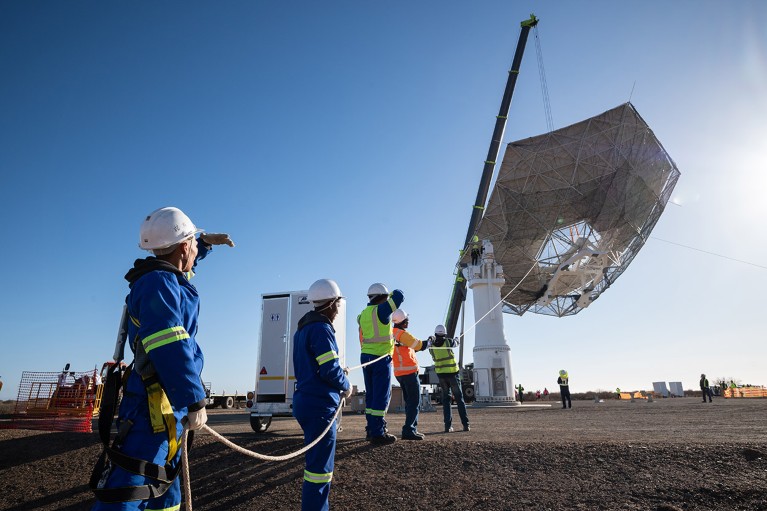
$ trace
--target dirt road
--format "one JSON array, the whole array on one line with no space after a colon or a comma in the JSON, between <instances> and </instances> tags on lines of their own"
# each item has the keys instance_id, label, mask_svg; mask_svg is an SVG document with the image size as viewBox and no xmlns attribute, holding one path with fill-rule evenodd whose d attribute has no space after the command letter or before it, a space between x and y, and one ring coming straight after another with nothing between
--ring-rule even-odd
<instances>
[{"instance_id":1,"label":"dirt road","mask_svg":"<svg viewBox=\"0 0 767 511\"><path fill-rule=\"evenodd\" d=\"M428 438L420 442L399 441L391 446L374 447L364 440L364 415L343 416L331 494L331 509L355 511L382 508L389 510L596 510L767 510L767 400L717 400L704 405L695 398L676 398L651 402L574 402L571 410L562 410L556 402L549 408L469 408L472 431L443 434L442 410L421 414L419 428ZM100 448L95 434L56 433L0 429L0 510L85 510L94 503L86 483ZM269 464L238 454L204 434L197 437L190 458L194 510L299 510L303 458ZM241 446L264 454L286 454L301 448L301 432L294 419L276 418L266 434L254 435L243 411L213 411L210 415L210 426ZM388 419L390 432L399 433L404 415L390 412Z\"/></svg>"}]
</instances>

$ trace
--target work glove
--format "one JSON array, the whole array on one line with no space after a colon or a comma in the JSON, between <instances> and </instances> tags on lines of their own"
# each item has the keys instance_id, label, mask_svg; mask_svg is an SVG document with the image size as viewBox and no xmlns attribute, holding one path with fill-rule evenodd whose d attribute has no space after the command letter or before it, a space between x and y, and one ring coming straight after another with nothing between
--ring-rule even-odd
<instances>
[{"instance_id":1,"label":"work glove","mask_svg":"<svg viewBox=\"0 0 767 511\"><path fill-rule=\"evenodd\" d=\"M341 391L340 397L347 400L352 396L352 392L353 392L351 385L346 391Z\"/></svg>"},{"instance_id":2,"label":"work glove","mask_svg":"<svg viewBox=\"0 0 767 511\"><path fill-rule=\"evenodd\" d=\"M424 351L428 349L429 345L428 339L426 340L421 341L421 347L419 351Z\"/></svg>"},{"instance_id":3,"label":"work glove","mask_svg":"<svg viewBox=\"0 0 767 511\"><path fill-rule=\"evenodd\" d=\"M235 246L234 242L231 240L229 235L224 233L201 233L200 238L205 244L210 245L221 245L225 244L231 247Z\"/></svg>"},{"instance_id":4,"label":"work glove","mask_svg":"<svg viewBox=\"0 0 767 511\"><path fill-rule=\"evenodd\" d=\"M207 421L207 417L206 408L202 407L200 410L188 413L187 418L187 423L188 429L192 431L201 429Z\"/></svg>"},{"instance_id":5,"label":"work glove","mask_svg":"<svg viewBox=\"0 0 767 511\"><path fill-rule=\"evenodd\" d=\"M350 372L348 367L344 367L343 370L344 373L347 377L349 373Z\"/></svg>"}]
</instances>

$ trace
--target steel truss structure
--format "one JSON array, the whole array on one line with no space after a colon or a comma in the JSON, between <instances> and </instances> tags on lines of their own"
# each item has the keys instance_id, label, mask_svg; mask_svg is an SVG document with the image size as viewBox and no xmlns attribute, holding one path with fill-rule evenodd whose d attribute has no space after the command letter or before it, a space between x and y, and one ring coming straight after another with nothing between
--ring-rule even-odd
<instances>
[{"instance_id":1,"label":"steel truss structure","mask_svg":"<svg viewBox=\"0 0 767 511\"><path fill-rule=\"evenodd\" d=\"M493 190L475 234L479 240L488 239L494 246L496 260L503 266L506 282L502 290L505 312L521 315L528 311L555 316L575 315L595 300L623 273L645 243L663 211L680 175L676 165L631 103L626 103L594 117L549 133L508 144ZM470 263L468 250L458 265Z\"/></svg>"}]
</instances>

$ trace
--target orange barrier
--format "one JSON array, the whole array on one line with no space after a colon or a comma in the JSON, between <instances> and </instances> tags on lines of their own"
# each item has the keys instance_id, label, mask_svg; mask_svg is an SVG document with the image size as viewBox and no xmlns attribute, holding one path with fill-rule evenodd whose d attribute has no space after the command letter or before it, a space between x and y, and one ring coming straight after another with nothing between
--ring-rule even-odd
<instances>
[{"instance_id":1,"label":"orange barrier","mask_svg":"<svg viewBox=\"0 0 767 511\"><path fill-rule=\"evenodd\" d=\"M637 391L633 393L627 392L621 392L620 395L620 399L622 400L641 399L647 399L647 394L649 393L645 393L642 391Z\"/></svg>"},{"instance_id":2,"label":"orange barrier","mask_svg":"<svg viewBox=\"0 0 767 511\"><path fill-rule=\"evenodd\" d=\"M752 387L745 387L729 388L725 389L723 394L725 398L763 398L767 397L767 388L763 387L764 386L758 387L750 386Z\"/></svg>"},{"instance_id":3,"label":"orange barrier","mask_svg":"<svg viewBox=\"0 0 767 511\"><path fill-rule=\"evenodd\" d=\"M95 370L87 372L47 373L23 371L17 399L11 421L0 425L4 429L31 429L35 430L92 432L92 418L98 414L103 389Z\"/></svg>"}]
</instances>

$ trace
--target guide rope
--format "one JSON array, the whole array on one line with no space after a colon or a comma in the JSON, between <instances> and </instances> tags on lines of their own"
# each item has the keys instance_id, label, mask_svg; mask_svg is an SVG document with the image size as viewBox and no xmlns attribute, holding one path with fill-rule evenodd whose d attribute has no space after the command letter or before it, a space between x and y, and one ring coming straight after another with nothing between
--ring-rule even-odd
<instances>
[{"instance_id":1,"label":"guide rope","mask_svg":"<svg viewBox=\"0 0 767 511\"><path fill-rule=\"evenodd\" d=\"M217 440L227 446L240 453L250 457L265 461L285 461L296 457L304 453L314 447L329 431L334 424L345 404L345 400L343 397L336 411L325 430L313 441L297 451L285 455L275 456L261 454L244 448L232 442L211 428L207 424L203 425L202 429L208 432ZM187 444L189 430L185 425L182 436L182 461L184 488L184 492L187 510L192 511L192 503Z\"/></svg>"},{"instance_id":2,"label":"guide rope","mask_svg":"<svg viewBox=\"0 0 767 511\"><path fill-rule=\"evenodd\" d=\"M525 279L539 263L536 260L526 273L519 281L507 294L503 296L499 302L495 304L492 308L476 321L467 329L459 335L454 338L459 339L466 336L465 335L469 332L475 328L483 319L494 311L498 306L502 304L510 294L514 292ZM453 349L455 348L446 347L429 347L429 349Z\"/></svg>"},{"instance_id":3,"label":"guide rope","mask_svg":"<svg viewBox=\"0 0 767 511\"><path fill-rule=\"evenodd\" d=\"M322 433L313 441L299 450L289 454L278 456L272 456L258 453L244 448L235 444L211 428L207 425L203 425L202 429L209 433L218 441L244 455L265 461L285 461L296 457L304 453L313 447L328 433L335 423L345 404L345 399L342 399L332 419ZM181 461L182 465L184 494L187 510L192 511L192 501L190 479L187 448L188 444L188 430L185 425L181 440L182 450ZM537 260L518 283L492 308L458 337L462 337L474 328L483 319L500 305L511 293L515 291L518 287L537 265ZM345 368L346 373L356 370L375 363L390 355L386 354L368 362ZM441 347L433 347L429 349L448 349Z\"/></svg>"}]
</instances>

